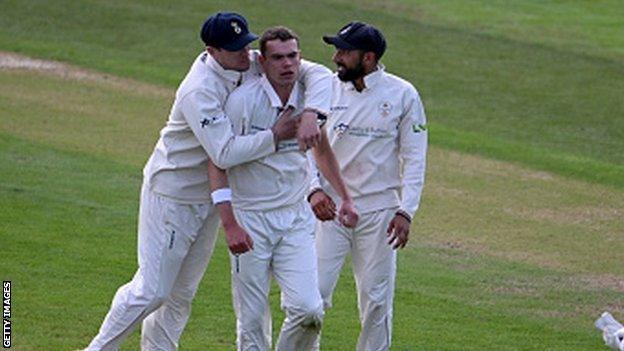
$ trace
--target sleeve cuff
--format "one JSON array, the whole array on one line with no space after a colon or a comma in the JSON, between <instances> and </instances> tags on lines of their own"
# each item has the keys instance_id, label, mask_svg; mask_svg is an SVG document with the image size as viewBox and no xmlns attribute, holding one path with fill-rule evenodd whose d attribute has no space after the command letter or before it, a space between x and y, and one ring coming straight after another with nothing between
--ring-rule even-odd
<instances>
[{"instance_id":1,"label":"sleeve cuff","mask_svg":"<svg viewBox=\"0 0 624 351\"><path fill-rule=\"evenodd\" d=\"M395 214L405 218L410 224L412 220L412 217L406 212L402 210L398 210Z\"/></svg>"},{"instance_id":2,"label":"sleeve cuff","mask_svg":"<svg viewBox=\"0 0 624 351\"><path fill-rule=\"evenodd\" d=\"M309 203L311 198L316 192L323 191L323 189L319 187L315 187L309 192L307 198L306 198Z\"/></svg>"}]
</instances>

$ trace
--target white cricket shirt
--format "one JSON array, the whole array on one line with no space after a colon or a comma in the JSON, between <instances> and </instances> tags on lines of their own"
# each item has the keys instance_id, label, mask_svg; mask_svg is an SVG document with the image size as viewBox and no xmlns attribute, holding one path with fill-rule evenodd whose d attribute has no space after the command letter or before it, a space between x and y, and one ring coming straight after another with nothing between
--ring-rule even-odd
<instances>
[{"instance_id":1,"label":"white cricket shirt","mask_svg":"<svg viewBox=\"0 0 624 351\"><path fill-rule=\"evenodd\" d=\"M223 110L225 102L229 95L241 82L252 78L257 79L260 73L260 66L257 62L258 52L252 51L252 67L245 73L224 69L206 52L202 52L197 58L179 87L166 126L160 131L160 137L151 156L144 169L144 181L152 191L182 203L211 203L209 182L207 172L207 161L209 157L219 168L226 168L262 157L274 152L275 148L272 132L267 130L247 136L234 136L230 120ZM326 93L326 87L331 83L331 73L323 66L302 60L300 79L307 88L305 96L308 107L324 112L329 110L330 98Z\"/></svg>"},{"instance_id":2,"label":"white cricket shirt","mask_svg":"<svg viewBox=\"0 0 624 351\"><path fill-rule=\"evenodd\" d=\"M228 179L232 192L232 203L235 208L245 210L260 210L275 209L293 204L304 200L309 186L310 176L306 154L300 151L296 139L280 142L277 151L259 159L232 167L227 170ZM273 126L282 110L289 106L296 108L292 116L298 115L303 109L303 88L300 83L296 83L289 97L287 104L283 105L277 94L266 77L247 82L230 95L225 108L226 113L231 117L235 132L241 135L254 135L265 131ZM331 96L330 91L326 88L326 95ZM327 88L332 87L329 83Z\"/></svg>"},{"instance_id":3,"label":"white cricket shirt","mask_svg":"<svg viewBox=\"0 0 624 351\"><path fill-rule=\"evenodd\" d=\"M426 117L418 92L410 83L394 75L385 72L384 67L380 65L377 70L364 77L365 89L359 93L351 82L342 82L334 75L331 114L325 127L334 153L340 166L342 176L359 212L364 213L386 208L397 207L411 215L415 213L418 207L424 182L427 142ZM340 199L327 181L321 177L320 183L324 190L335 200Z\"/></svg>"}]
</instances>

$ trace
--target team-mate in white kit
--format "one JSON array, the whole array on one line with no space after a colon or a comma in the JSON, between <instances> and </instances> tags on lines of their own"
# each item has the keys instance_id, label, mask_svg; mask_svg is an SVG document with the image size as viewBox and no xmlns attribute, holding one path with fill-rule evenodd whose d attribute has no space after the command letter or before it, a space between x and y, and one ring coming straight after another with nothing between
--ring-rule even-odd
<instances>
[{"instance_id":1,"label":"team-mate in white kit","mask_svg":"<svg viewBox=\"0 0 624 351\"><path fill-rule=\"evenodd\" d=\"M387 73L379 61L385 51L386 43L382 33L373 26L359 22L352 22L342 28L336 36L325 36L323 41L336 47L333 60L337 67L333 88L332 113L326 127L331 146L340 165L340 169L360 216L359 224L353 229L338 225L333 220L334 200L340 200L324 178L320 178L320 186L312 189L308 198L319 220L316 238L320 291L327 309L331 306L332 295L346 255L351 252L357 290L361 330L356 350L388 350L391 344L392 308L396 266L396 249L406 246L412 218L418 207L424 181L427 140L425 113L418 93L410 83L394 75Z\"/></svg>"},{"instance_id":2,"label":"team-mate in white kit","mask_svg":"<svg viewBox=\"0 0 624 351\"><path fill-rule=\"evenodd\" d=\"M256 160L227 169L227 177L231 186L231 199L236 219L251 240L242 240L243 248L230 246L232 265L232 284L235 310L237 318L237 350L271 350L270 318L268 296L272 274L281 288L281 306L286 315L276 348L282 351L304 351L312 348L322 322L323 308L318 288L314 240L315 218L305 198L309 188L310 174L306 153L300 150L295 140L279 142L277 152ZM282 110L293 109L296 117L303 109L303 87L296 79L300 64L300 53L297 36L286 27L274 27L267 30L260 39L261 61L266 75L254 81L248 81L230 95L225 108L226 113L231 116L235 131L243 135L255 134L271 128ZM357 214L338 170L338 165L322 129L320 144L312 150L319 168L342 201L339 211L341 225L352 228L357 222ZM222 170L212 169L211 182L214 189L218 183L225 186ZM327 87L327 108L331 97L331 80ZM225 224L231 222L231 216L222 218ZM226 189L218 189L214 192L223 194Z\"/></svg>"},{"instance_id":3,"label":"team-mate in white kit","mask_svg":"<svg viewBox=\"0 0 624 351\"><path fill-rule=\"evenodd\" d=\"M264 157L275 152L277 141L293 138L296 132L303 147L316 145L320 136L316 114L311 112L304 115L298 131L295 122L287 114L270 129L246 136L235 136L223 107L228 96L242 81L260 74L260 66L255 62L258 52L249 52L249 43L258 37L249 32L246 21L242 16L232 13L219 13L210 17L202 26L201 37L207 48L195 61L178 89L168 121L144 170L138 226L138 270L131 281L119 288L99 332L89 345L87 350L117 350L120 344L139 323L143 322L141 344L142 350L175 350L190 313L191 303L213 250L219 222L218 214L211 201L207 167L209 158L222 168ZM328 69L320 65L304 62L301 76L306 88L306 105L312 109L325 107L326 86L332 81Z\"/></svg>"}]
</instances>

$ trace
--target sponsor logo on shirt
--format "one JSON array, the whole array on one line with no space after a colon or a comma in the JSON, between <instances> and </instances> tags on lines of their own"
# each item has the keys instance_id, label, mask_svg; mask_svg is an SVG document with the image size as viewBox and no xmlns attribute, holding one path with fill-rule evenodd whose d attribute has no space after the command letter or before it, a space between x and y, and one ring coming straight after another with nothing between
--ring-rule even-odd
<instances>
[{"instance_id":1,"label":"sponsor logo on shirt","mask_svg":"<svg viewBox=\"0 0 624 351\"><path fill-rule=\"evenodd\" d=\"M392 137L393 135L386 129L371 127L364 127L350 126L343 122L338 122L333 128L339 138L346 134L350 136L359 137L367 137L376 139L383 138Z\"/></svg>"},{"instance_id":2,"label":"sponsor logo on shirt","mask_svg":"<svg viewBox=\"0 0 624 351\"><path fill-rule=\"evenodd\" d=\"M297 151L299 151L299 146L298 142L294 141L281 141L277 146L277 152Z\"/></svg>"},{"instance_id":3,"label":"sponsor logo on shirt","mask_svg":"<svg viewBox=\"0 0 624 351\"><path fill-rule=\"evenodd\" d=\"M336 111L343 111L348 109L348 106L333 106L329 109L333 112Z\"/></svg>"},{"instance_id":4,"label":"sponsor logo on shirt","mask_svg":"<svg viewBox=\"0 0 624 351\"><path fill-rule=\"evenodd\" d=\"M225 116L217 116L215 117L205 118L200 121L200 124L202 128L204 128L212 124L218 123L219 122L225 120Z\"/></svg>"},{"instance_id":5,"label":"sponsor logo on shirt","mask_svg":"<svg viewBox=\"0 0 624 351\"><path fill-rule=\"evenodd\" d=\"M363 137L367 137L377 139L391 137L392 135L388 130L379 128L371 127L356 127L350 126L348 133L350 136Z\"/></svg>"}]
</instances>

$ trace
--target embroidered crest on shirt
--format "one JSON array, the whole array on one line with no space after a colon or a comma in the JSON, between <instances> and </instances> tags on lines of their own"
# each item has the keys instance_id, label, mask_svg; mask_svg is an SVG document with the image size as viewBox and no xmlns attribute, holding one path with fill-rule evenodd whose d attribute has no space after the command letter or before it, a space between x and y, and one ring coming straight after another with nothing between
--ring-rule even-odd
<instances>
[{"instance_id":1,"label":"embroidered crest on shirt","mask_svg":"<svg viewBox=\"0 0 624 351\"><path fill-rule=\"evenodd\" d=\"M338 137L340 137L349 129L349 125L345 123L341 122L340 122L333 127L333 129L337 134Z\"/></svg>"},{"instance_id":2,"label":"embroidered crest on shirt","mask_svg":"<svg viewBox=\"0 0 624 351\"><path fill-rule=\"evenodd\" d=\"M378 108L380 113L382 117L387 117L390 113L392 109L392 104L391 106L390 102L385 101L380 104Z\"/></svg>"}]
</instances>

